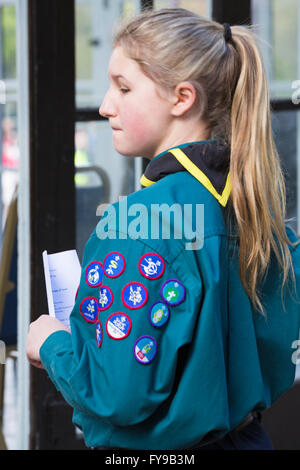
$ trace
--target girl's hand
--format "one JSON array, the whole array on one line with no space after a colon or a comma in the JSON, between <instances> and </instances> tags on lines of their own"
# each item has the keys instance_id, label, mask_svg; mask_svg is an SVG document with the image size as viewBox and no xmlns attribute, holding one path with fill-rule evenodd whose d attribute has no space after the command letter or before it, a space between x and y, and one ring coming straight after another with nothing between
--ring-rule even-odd
<instances>
[{"instance_id":1,"label":"girl's hand","mask_svg":"<svg viewBox=\"0 0 300 470\"><path fill-rule=\"evenodd\" d=\"M32 365L39 368L44 369L40 359L40 355L39 352L42 345L47 338L53 333L57 331L64 330L71 333L69 328L68 328L61 322L55 318L48 315L41 315L36 321L32 322L30 326L29 331L27 338L26 349L26 354L29 361Z\"/></svg>"}]
</instances>

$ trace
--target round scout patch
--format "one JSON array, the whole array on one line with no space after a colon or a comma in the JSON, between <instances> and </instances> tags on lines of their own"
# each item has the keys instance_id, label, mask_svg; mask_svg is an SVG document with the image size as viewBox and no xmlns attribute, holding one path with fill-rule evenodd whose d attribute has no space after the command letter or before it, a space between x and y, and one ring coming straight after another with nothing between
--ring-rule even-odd
<instances>
[{"instance_id":1,"label":"round scout patch","mask_svg":"<svg viewBox=\"0 0 300 470\"><path fill-rule=\"evenodd\" d=\"M106 329L107 333L112 339L119 340L126 338L129 334L131 329L131 320L128 315L122 312L117 312L119 313L114 313L107 318Z\"/></svg>"},{"instance_id":2,"label":"round scout patch","mask_svg":"<svg viewBox=\"0 0 300 470\"><path fill-rule=\"evenodd\" d=\"M185 296L185 288L181 282L176 279L169 279L162 285L161 290L161 295L163 299L168 305L175 306L179 304L184 300Z\"/></svg>"},{"instance_id":3,"label":"round scout patch","mask_svg":"<svg viewBox=\"0 0 300 470\"><path fill-rule=\"evenodd\" d=\"M140 308L146 304L148 298L148 294L147 290L143 284L136 282L131 282L124 286L123 290L121 295L123 303L127 308L132 309L136 309Z\"/></svg>"},{"instance_id":4,"label":"round scout patch","mask_svg":"<svg viewBox=\"0 0 300 470\"><path fill-rule=\"evenodd\" d=\"M149 336L143 336L139 338L138 338L134 345L134 353L135 359L139 362L143 364L147 364L151 363L156 355L157 351L157 345L156 341L153 337Z\"/></svg>"},{"instance_id":5,"label":"round scout patch","mask_svg":"<svg viewBox=\"0 0 300 470\"><path fill-rule=\"evenodd\" d=\"M93 261L87 266L85 274L85 278L88 285L92 287L97 287L101 285L103 277L103 267L101 263L97 261Z\"/></svg>"},{"instance_id":6,"label":"round scout patch","mask_svg":"<svg viewBox=\"0 0 300 470\"><path fill-rule=\"evenodd\" d=\"M92 323L96 322L98 315L98 302L96 298L92 297L87 297L81 302L80 307L80 311L86 321Z\"/></svg>"},{"instance_id":7,"label":"round scout patch","mask_svg":"<svg viewBox=\"0 0 300 470\"><path fill-rule=\"evenodd\" d=\"M113 301L113 294L111 290L108 286L102 285L99 290L99 310L102 311L107 309L112 305Z\"/></svg>"},{"instance_id":8,"label":"round scout patch","mask_svg":"<svg viewBox=\"0 0 300 470\"><path fill-rule=\"evenodd\" d=\"M115 278L121 275L123 272L125 268L125 260L124 256L120 253L116 252L112 252L105 257L103 265L104 265L104 272L107 277L111 278Z\"/></svg>"},{"instance_id":9,"label":"round scout patch","mask_svg":"<svg viewBox=\"0 0 300 470\"><path fill-rule=\"evenodd\" d=\"M164 326L167 322L169 318L169 309L167 305L163 302L161 301L156 301L151 307L149 311L149 320L151 324L155 327L160 327Z\"/></svg>"},{"instance_id":10,"label":"round scout patch","mask_svg":"<svg viewBox=\"0 0 300 470\"><path fill-rule=\"evenodd\" d=\"M96 341L99 349L102 343L103 337L103 331L102 326L100 322L101 321L97 321L96 326Z\"/></svg>"},{"instance_id":11,"label":"round scout patch","mask_svg":"<svg viewBox=\"0 0 300 470\"><path fill-rule=\"evenodd\" d=\"M162 276L164 272L165 268L165 264L163 258L159 255L155 253L149 253L145 255L139 260L139 270L141 274L145 277L149 279L156 279Z\"/></svg>"}]
</instances>

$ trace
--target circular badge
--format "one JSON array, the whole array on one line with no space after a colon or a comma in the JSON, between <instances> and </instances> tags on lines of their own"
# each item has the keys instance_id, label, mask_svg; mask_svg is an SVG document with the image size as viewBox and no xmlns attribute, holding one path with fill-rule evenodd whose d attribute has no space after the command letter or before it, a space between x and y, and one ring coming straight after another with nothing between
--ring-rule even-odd
<instances>
[{"instance_id":1,"label":"circular badge","mask_svg":"<svg viewBox=\"0 0 300 470\"><path fill-rule=\"evenodd\" d=\"M132 309L136 309L140 308L146 304L148 298L148 294L147 290L143 284L136 282L130 282L122 288L122 293L121 295L123 303L127 308Z\"/></svg>"},{"instance_id":2,"label":"circular badge","mask_svg":"<svg viewBox=\"0 0 300 470\"><path fill-rule=\"evenodd\" d=\"M135 359L139 362L143 364L148 364L152 362L156 355L157 351L157 345L156 341L153 337L149 336L143 336L139 338L138 338L134 345L134 353Z\"/></svg>"},{"instance_id":3,"label":"circular badge","mask_svg":"<svg viewBox=\"0 0 300 470\"><path fill-rule=\"evenodd\" d=\"M121 275L125 269L125 260L124 256L120 253L116 252L112 252L105 257L103 265L104 267L104 272L107 277L111 278L115 278Z\"/></svg>"},{"instance_id":4,"label":"circular badge","mask_svg":"<svg viewBox=\"0 0 300 470\"><path fill-rule=\"evenodd\" d=\"M108 286L102 285L99 290L99 310L102 311L107 309L112 305L113 301L113 294L111 290Z\"/></svg>"},{"instance_id":5,"label":"circular badge","mask_svg":"<svg viewBox=\"0 0 300 470\"><path fill-rule=\"evenodd\" d=\"M103 267L101 263L97 261L93 261L87 266L85 274L85 278L88 285L92 287L97 287L101 285L103 277Z\"/></svg>"},{"instance_id":6,"label":"circular badge","mask_svg":"<svg viewBox=\"0 0 300 470\"><path fill-rule=\"evenodd\" d=\"M107 333L112 339L119 340L126 338L129 334L131 329L131 320L128 315L122 312L117 312L119 313L114 313L107 318L106 329Z\"/></svg>"},{"instance_id":7,"label":"circular badge","mask_svg":"<svg viewBox=\"0 0 300 470\"><path fill-rule=\"evenodd\" d=\"M83 299L80 305L80 311L86 321L92 323L96 322L98 315L98 302L96 298L92 297L85 297L87 298Z\"/></svg>"},{"instance_id":8,"label":"circular badge","mask_svg":"<svg viewBox=\"0 0 300 470\"><path fill-rule=\"evenodd\" d=\"M164 272L165 268L165 263L162 257L159 255L155 253L149 253L145 255L139 260L139 270L142 275L148 279L156 279L162 276Z\"/></svg>"},{"instance_id":9,"label":"circular badge","mask_svg":"<svg viewBox=\"0 0 300 470\"><path fill-rule=\"evenodd\" d=\"M151 307L149 311L149 320L151 324L155 327L160 327L164 326L167 322L169 318L169 309L167 305L163 302L161 301L156 301Z\"/></svg>"},{"instance_id":10,"label":"circular badge","mask_svg":"<svg viewBox=\"0 0 300 470\"><path fill-rule=\"evenodd\" d=\"M184 301L185 295L185 288L181 282L176 279L169 279L162 285L161 290L161 296L163 299L168 305L175 306L179 304Z\"/></svg>"},{"instance_id":11,"label":"circular badge","mask_svg":"<svg viewBox=\"0 0 300 470\"><path fill-rule=\"evenodd\" d=\"M102 343L103 337L103 331L102 326L100 322L101 321L97 321L96 324L96 341L99 349Z\"/></svg>"}]
</instances>

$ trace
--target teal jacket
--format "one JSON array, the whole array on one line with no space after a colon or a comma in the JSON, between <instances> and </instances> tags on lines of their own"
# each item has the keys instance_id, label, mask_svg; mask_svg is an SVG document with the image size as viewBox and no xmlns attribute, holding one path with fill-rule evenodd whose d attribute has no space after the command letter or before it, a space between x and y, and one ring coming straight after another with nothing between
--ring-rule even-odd
<instances>
[{"instance_id":1,"label":"teal jacket","mask_svg":"<svg viewBox=\"0 0 300 470\"><path fill-rule=\"evenodd\" d=\"M220 438L240 423L251 410L261 411L267 408L294 383L295 365L292 359L300 325L300 304L292 287L285 293L283 310L281 298L281 274L273 256L267 274L259 287L266 312L266 318L254 310L239 279L238 240L228 234L225 215L230 194L229 161L228 149L213 140L186 144L161 154L150 161L141 180L144 188L107 207L85 247L80 285L70 320L72 334L62 330L51 334L40 348L41 360L52 381L74 410L73 421L83 432L87 446L122 447L132 449L182 449ZM300 273L300 245L290 248L299 291ZM292 241L299 240L292 230L286 225L287 234Z\"/></svg>"}]
</instances>

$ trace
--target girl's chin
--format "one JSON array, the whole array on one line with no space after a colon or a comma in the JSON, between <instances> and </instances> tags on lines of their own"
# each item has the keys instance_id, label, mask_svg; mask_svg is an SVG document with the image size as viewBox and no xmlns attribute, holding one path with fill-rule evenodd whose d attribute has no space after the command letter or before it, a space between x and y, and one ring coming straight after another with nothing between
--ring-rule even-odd
<instances>
[{"instance_id":1,"label":"girl's chin","mask_svg":"<svg viewBox=\"0 0 300 470\"><path fill-rule=\"evenodd\" d=\"M127 157L143 157L148 159L152 159L152 155L150 156L148 155L149 151L148 153L145 148L138 148L138 146L134 147L133 145L126 145L126 142L122 142L113 136L113 145L115 150L120 154ZM114 135L117 137L117 134Z\"/></svg>"},{"instance_id":2,"label":"girl's chin","mask_svg":"<svg viewBox=\"0 0 300 470\"><path fill-rule=\"evenodd\" d=\"M141 155L136 155L136 154L131 152L128 150L123 149L116 145L114 145L114 149L121 155L127 157L134 157L139 156Z\"/></svg>"},{"instance_id":3,"label":"girl's chin","mask_svg":"<svg viewBox=\"0 0 300 470\"><path fill-rule=\"evenodd\" d=\"M143 157L145 156L140 153L139 153L133 149L127 149L121 146L114 143L114 149L121 155L127 157ZM148 158L147 156L146 158Z\"/></svg>"}]
</instances>

